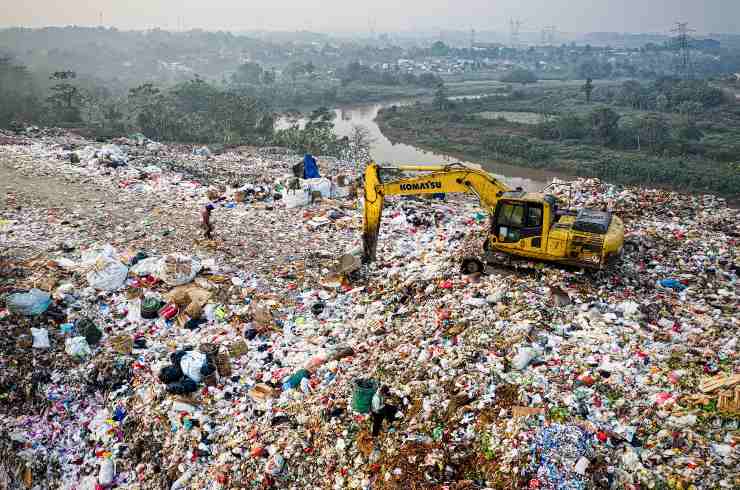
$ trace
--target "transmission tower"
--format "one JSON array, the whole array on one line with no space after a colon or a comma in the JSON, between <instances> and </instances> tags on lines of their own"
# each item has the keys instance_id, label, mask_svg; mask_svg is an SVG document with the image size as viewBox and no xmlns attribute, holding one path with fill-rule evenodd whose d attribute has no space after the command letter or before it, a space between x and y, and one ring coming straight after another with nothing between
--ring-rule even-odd
<instances>
[{"instance_id":1,"label":"transmission tower","mask_svg":"<svg viewBox=\"0 0 740 490\"><path fill-rule=\"evenodd\" d=\"M675 46L678 52L678 69L679 73L684 79L688 79L692 77L690 53L691 41L690 33L696 30L688 27L688 22L676 22L675 26L671 31L676 35L674 39Z\"/></svg>"},{"instance_id":2,"label":"transmission tower","mask_svg":"<svg viewBox=\"0 0 740 490\"><path fill-rule=\"evenodd\" d=\"M512 48L516 49L520 47L520 40L519 35L521 26L523 25L523 21L519 19L516 20L512 19L510 21L510 44Z\"/></svg>"},{"instance_id":3,"label":"transmission tower","mask_svg":"<svg viewBox=\"0 0 740 490\"><path fill-rule=\"evenodd\" d=\"M541 43L543 46L548 45L553 45L555 41L555 36L557 31L556 26L552 25L548 25L543 27L541 31Z\"/></svg>"},{"instance_id":4,"label":"transmission tower","mask_svg":"<svg viewBox=\"0 0 740 490\"><path fill-rule=\"evenodd\" d=\"M557 28L555 25L552 25L544 27L547 31L547 44L550 45L554 45L557 32Z\"/></svg>"}]
</instances>

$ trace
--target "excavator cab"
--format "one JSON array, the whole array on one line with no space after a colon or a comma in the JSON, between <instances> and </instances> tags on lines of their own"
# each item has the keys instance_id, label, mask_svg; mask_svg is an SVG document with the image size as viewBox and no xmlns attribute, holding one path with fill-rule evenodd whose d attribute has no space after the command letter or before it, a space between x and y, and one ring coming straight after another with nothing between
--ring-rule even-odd
<instances>
[{"instance_id":1,"label":"excavator cab","mask_svg":"<svg viewBox=\"0 0 740 490\"><path fill-rule=\"evenodd\" d=\"M503 195L496 207L491 220L491 235L501 246L541 248L543 243L543 229L545 229L545 216L552 216L552 208L556 204L538 199L522 199L526 194L519 192L508 192Z\"/></svg>"}]
</instances>

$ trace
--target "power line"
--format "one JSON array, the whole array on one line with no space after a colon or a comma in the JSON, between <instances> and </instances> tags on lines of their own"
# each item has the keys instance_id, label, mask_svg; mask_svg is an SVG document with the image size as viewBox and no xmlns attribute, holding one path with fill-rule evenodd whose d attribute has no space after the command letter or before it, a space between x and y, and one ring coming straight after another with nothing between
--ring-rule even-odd
<instances>
[{"instance_id":1,"label":"power line","mask_svg":"<svg viewBox=\"0 0 740 490\"><path fill-rule=\"evenodd\" d=\"M520 39L519 35L521 26L523 25L523 21L519 19L516 20L512 19L510 21L510 43L511 47L515 49L520 47Z\"/></svg>"},{"instance_id":2,"label":"power line","mask_svg":"<svg viewBox=\"0 0 740 490\"><path fill-rule=\"evenodd\" d=\"M695 31L695 29L689 28L688 22L676 22L674 28L670 31L676 34L674 41L679 56L678 67L679 75L686 79L692 78L691 55L690 49L691 47L691 40L690 33Z\"/></svg>"}]
</instances>

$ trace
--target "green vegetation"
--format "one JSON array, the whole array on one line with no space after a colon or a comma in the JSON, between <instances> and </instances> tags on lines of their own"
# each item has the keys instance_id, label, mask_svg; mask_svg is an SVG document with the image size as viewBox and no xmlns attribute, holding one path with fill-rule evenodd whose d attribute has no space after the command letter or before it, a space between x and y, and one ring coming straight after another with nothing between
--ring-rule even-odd
<instances>
[{"instance_id":1,"label":"green vegetation","mask_svg":"<svg viewBox=\"0 0 740 490\"><path fill-rule=\"evenodd\" d=\"M541 115L533 112L523 112L501 111L485 111L476 114L485 119L499 119L524 124L538 124L541 120Z\"/></svg>"},{"instance_id":2,"label":"green vegetation","mask_svg":"<svg viewBox=\"0 0 740 490\"><path fill-rule=\"evenodd\" d=\"M0 127L7 127L14 121L18 119L30 120L35 117L40 103L40 95L32 76L25 66L13 63L9 57L0 57Z\"/></svg>"},{"instance_id":3,"label":"green vegetation","mask_svg":"<svg viewBox=\"0 0 740 490\"><path fill-rule=\"evenodd\" d=\"M339 156L347 148L348 140L338 140L332 130L332 122L334 113L323 107L312 112L303 128L297 125L276 131L273 140L274 144L287 147L301 153L309 153Z\"/></svg>"},{"instance_id":4,"label":"green vegetation","mask_svg":"<svg viewBox=\"0 0 740 490\"><path fill-rule=\"evenodd\" d=\"M131 123L129 129L137 129L152 139L165 141L214 142L226 144L267 141L271 138L273 130L273 117L267 106L258 99L238 92L218 89L199 78L181 83L168 90L162 90L148 83L131 90L128 97L128 103L123 107L126 111L126 116ZM127 129L124 125L118 129Z\"/></svg>"},{"instance_id":5,"label":"green vegetation","mask_svg":"<svg viewBox=\"0 0 740 490\"><path fill-rule=\"evenodd\" d=\"M497 158L530 166L559 169L581 175L596 175L622 182L683 185L730 194L737 193L737 163L740 152L740 114L730 103L740 91L740 83L733 74L740 71L740 45L734 37L698 40L691 58L694 75L715 81L681 81L665 77L676 72L675 51L668 38L637 36L625 47L561 45L516 49L490 44L472 47L467 43L428 42L424 44L339 38L306 32L240 35L224 32L119 31L115 29L69 27L34 29L0 29L0 128L22 128L28 125L73 127L102 138L140 131L157 140L221 144L284 144L298 151L345 154L353 144L337 139L328 127L324 109L313 113L307 126L273 130L277 111L305 111L347 103L421 97L430 104L382 112L380 122L391 136L431 148L481 159ZM456 96L488 94L480 100L455 100Z\"/></svg>"},{"instance_id":6,"label":"green vegetation","mask_svg":"<svg viewBox=\"0 0 740 490\"><path fill-rule=\"evenodd\" d=\"M503 76L501 79L502 82L511 83L519 83L524 85L537 82L537 76L531 71L526 69L520 68L514 68L513 70Z\"/></svg>"},{"instance_id":7,"label":"green vegetation","mask_svg":"<svg viewBox=\"0 0 740 490\"><path fill-rule=\"evenodd\" d=\"M539 85L477 100L460 100L442 109L440 103L388 108L379 114L378 121L384 133L393 139L437 151L457 154L472 160L497 160L529 167L552 169L575 175L599 177L616 183L667 186L718 193L730 197L737 197L740 189L740 109L723 98L721 91L706 81L685 81L663 79L647 84L631 81L618 84L601 84L593 86L592 102L587 102L583 84L550 88Z\"/></svg>"},{"instance_id":8,"label":"green vegetation","mask_svg":"<svg viewBox=\"0 0 740 490\"><path fill-rule=\"evenodd\" d=\"M346 66L337 70L337 74L341 80L342 85L344 86L357 81L372 85L380 85L393 86L406 85L430 88L438 86L442 81L440 77L432 73L424 73L417 76L413 73L396 73L385 70L379 70L355 61L350 63Z\"/></svg>"}]
</instances>

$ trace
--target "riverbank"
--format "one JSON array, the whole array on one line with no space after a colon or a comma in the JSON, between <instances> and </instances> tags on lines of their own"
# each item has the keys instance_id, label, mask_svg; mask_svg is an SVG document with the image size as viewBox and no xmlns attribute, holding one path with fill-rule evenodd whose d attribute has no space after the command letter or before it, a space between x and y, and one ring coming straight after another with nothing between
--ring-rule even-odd
<instances>
[{"instance_id":1,"label":"riverbank","mask_svg":"<svg viewBox=\"0 0 740 490\"><path fill-rule=\"evenodd\" d=\"M486 118L475 114L483 108L477 103L459 104L455 110L437 111L428 104L389 108L379 111L376 121L381 131L392 141L415 146L429 151L456 154L468 160L483 162L488 160L507 161L514 165L586 177L596 177L623 185L638 185L673 188L685 191L715 193L734 201L738 200L740 189L740 170L737 165L702 158L680 157L663 157L636 151L621 151L594 145L542 140L530 137L531 124L508 121L502 118Z\"/></svg>"},{"instance_id":2,"label":"riverbank","mask_svg":"<svg viewBox=\"0 0 740 490\"><path fill-rule=\"evenodd\" d=\"M320 106L329 107L347 105L357 105L390 102L406 99L415 99L421 101L430 101L434 95L437 87L374 85L366 84L352 83L344 87L338 86L329 89L324 87L300 86L302 101L298 103L292 100L275 102L277 111L282 113L299 112L309 112ZM466 97L487 95L507 90L508 84L495 80L480 80L476 81L453 82L444 84L450 97Z\"/></svg>"}]
</instances>

